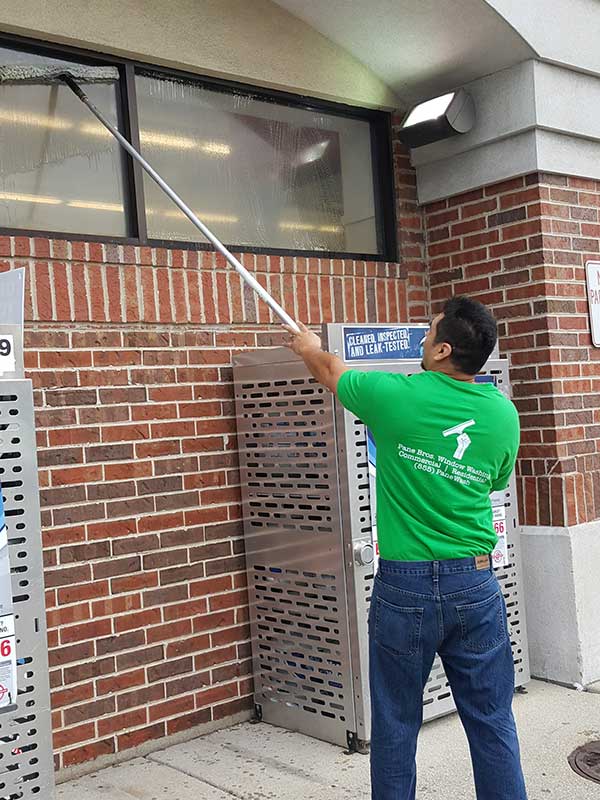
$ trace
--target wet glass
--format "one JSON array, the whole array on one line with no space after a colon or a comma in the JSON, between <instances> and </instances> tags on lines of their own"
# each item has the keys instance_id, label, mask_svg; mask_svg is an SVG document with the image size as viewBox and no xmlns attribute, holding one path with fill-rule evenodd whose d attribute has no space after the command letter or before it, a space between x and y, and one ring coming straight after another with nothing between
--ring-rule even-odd
<instances>
[{"instance_id":1,"label":"wet glass","mask_svg":"<svg viewBox=\"0 0 600 800\"><path fill-rule=\"evenodd\" d=\"M121 237L127 235L123 158L120 146L67 86L61 85L17 84L0 84L0 227L9 228ZM69 68L71 62L0 47L0 64ZM88 84L85 88L91 100L116 124L117 120L117 84Z\"/></svg>"},{"instance_id":2,"label":"wet glass","mask_svg":"<svg viewBox=\"0 0 600 800\"><path fill-rule=\"evenodd\" d=\"M378 249L370 123L362 120L267 102L242 94L221 92L187 81L141 73L135 77L142 152L158 172L166 179L209 228L223 241L231 246L376 254ZM165 240L204 241L204 237L146 175L145 186L149 238Z\"/></svg>"}]
</instances>

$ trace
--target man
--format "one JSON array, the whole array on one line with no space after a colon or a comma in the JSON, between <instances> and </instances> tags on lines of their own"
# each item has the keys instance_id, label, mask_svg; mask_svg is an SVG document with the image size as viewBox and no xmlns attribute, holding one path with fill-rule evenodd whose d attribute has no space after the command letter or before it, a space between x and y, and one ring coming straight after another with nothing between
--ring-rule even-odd
<instances>
[{"instance_id":1,"label":"man","mask_svg":"<svg viewBox=\"0 0 600 800\"><path fill-rule=\"evenodd\" d=\"M514 668L503 597L489 558L496 543L489 494L507 487L519 447L519 424L516 409L492 384L474 382L497 342L496 322L484 305L463 296L449 299L442 312L434 319L423 346L423 372L409 377L387 372L362 372L349 369L339 358L322 350L319 338L304 327L288 344L305 362L311 374L371 429L377 446L377 497L380 564L374 587L369 622L371 701L372 705L371 770L373 800L414 800L416 789L415 745L422 720L422 695L436 652L440 654L469 743L478 800L527 800L512 709Z\"/></svg>"}]
</instances>

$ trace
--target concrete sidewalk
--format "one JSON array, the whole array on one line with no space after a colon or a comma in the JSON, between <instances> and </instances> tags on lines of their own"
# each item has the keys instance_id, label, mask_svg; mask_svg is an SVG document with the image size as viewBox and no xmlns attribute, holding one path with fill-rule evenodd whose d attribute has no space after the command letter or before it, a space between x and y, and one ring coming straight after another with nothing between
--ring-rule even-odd
<instances>
[{"instance_id":1,"label":"concrete sidewalk","mask_svg":"<svg viewBox=\"0 0 600 800\"><path fill-rule=\"evenodd\" d=\"M369 766L367 757L358 755L348 756L340 749L315 740L266 725L242 724L135 760L59 786L56 800L230 800L369 800ZM576 691L538 682L531 682L528 694L515 696L515 707L522 743L524 766L531 800L599 800L600 785L580 778L570 770L566 758L574 748L592 739L600 739L600 695ZM418 800L474 800L467 744L456 714L425 725L420 738Z\"/></svg>"}]
</instances>

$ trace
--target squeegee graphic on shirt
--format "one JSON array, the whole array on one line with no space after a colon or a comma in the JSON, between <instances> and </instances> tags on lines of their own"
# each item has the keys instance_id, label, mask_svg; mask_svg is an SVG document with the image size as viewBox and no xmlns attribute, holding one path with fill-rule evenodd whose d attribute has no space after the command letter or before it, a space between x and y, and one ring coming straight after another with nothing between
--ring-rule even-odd
<instances>
[{"instance_id":1,"label":"squeegee graphic on shirt","mask_svg":"<svg viewBox=\"0 0 600 800\"><path fill-rule=\"evenodd\" d=\"M453 435L457 435L457 447L453 457L461 461L465 453L472 441L468 434L464 431L477 423L472 419L456 425L443 431L443 436L446 437Z\"/></svg>"}]
</instances>

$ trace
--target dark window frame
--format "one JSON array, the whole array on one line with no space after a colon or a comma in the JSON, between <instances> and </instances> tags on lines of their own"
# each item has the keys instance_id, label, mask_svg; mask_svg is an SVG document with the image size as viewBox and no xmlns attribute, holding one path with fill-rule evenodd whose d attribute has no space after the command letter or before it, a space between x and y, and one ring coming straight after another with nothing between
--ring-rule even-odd
<instances>
[{"instance_id":1,"label":"dark window frame","mask_svg":"<svg viewBox=\"0 0 600 800\"><path fill-rule=\"evenodd\" d=\"M136 149L140 150L139 125L135 81L136 71L150 72L158 78L183 78L209 90L232 94L241 93L250 98L279 105L366 121L370 124L374 195L378 254L334 251L255 247L224 243L233 253L242 253L313 258L329 258L381 262L396 262L398 258L397 223L393 162L391 113L356 107L299 94L258 87L235 81L207 76L126 58L0 32L0 45L55 58L76 59L83 64L116 66L120 72L118 105L119 120L125 135ZM129 235L122 237L99 236L51 231L0 227L0 235L34 237L73 241L85 241L156 248L213 251L211 243L176 240L148 239L146 221L142 167L127 154L123 153L126 225Z\"/></svg>"}]
</instances>

